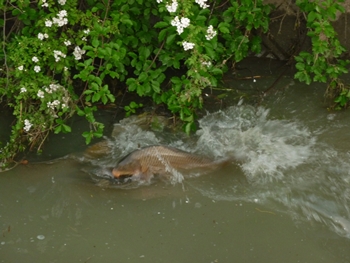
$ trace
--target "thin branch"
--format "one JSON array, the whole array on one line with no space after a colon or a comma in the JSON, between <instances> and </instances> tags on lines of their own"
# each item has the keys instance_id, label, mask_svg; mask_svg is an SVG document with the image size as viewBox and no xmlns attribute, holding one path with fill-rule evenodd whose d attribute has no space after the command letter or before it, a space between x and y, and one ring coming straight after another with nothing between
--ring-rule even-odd
<instances>
[{"instance_id":1,"label":"thin branch","mask_svg":"<svg viewBox=\"0 0 350 263\"><path fill-rule=\"evenodd\" d=\"M163 47L165 42L165 40L164 40L156 55L152 61L152 62L148 67L145 72L147 72L151 67L154 63L159 54Z\"/></svg>"}]
</instances>

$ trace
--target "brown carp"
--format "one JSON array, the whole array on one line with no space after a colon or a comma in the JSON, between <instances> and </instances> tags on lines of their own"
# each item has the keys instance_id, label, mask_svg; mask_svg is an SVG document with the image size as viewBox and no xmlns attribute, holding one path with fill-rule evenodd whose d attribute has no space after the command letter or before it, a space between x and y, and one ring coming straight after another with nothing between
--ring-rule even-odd
<instances>
[{"instance_id":1,"label":"brown carp","mask_svg":"<svg viewBox=\"0 0 350 263\"><path fill-rule=\"evenodd\" d=\"M134 151L121 160L117 166L112 172L115 178L120 178L130 176L133 178L148 181L155 175L163 176L167 178L177 172L183 173L194 172L204 172L211 171L220 166L228 161L214 161L209 158L186 152L172 147L164 146L150 146Z\"/></svg>"}]
</instances>

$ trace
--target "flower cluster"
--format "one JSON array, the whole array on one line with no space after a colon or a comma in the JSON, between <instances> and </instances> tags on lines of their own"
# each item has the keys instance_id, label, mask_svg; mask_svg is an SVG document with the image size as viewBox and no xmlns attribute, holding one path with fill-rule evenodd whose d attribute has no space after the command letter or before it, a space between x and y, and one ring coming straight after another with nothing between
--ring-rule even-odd
<instances>
[{"instance_id":1,"label":"flower cluster","mask_svg":"<svg viewBox=\"0 0 350 263\"><path fill-rule=\"evenodd\" d=\"M51 20L46 20L45 22L45 26L47 27L51 27L53 23L54 24L60 27L64 26L64 25L68 24L67 11L65 10L61 10L57 15L57 17L54 17L51 22Z\"/></svg>"},{"instance_id":2,"label":"flower cluster","mask_svg":"<svg viewBox=\"0 0 350 263\"><path fill-rule=\"evenodd\" d=\"M45 99L45 91L46 93L46 99L42 101L45 102L46 106L49 110L52 117L57 118L56 110L68 108L68 106L71 100L69 94L69 92L62 86L58 84L53 83L48 86L43 86L37 93L37 97L41 99ZM60 100L57 99L47 102L51 98L57 98L58 95L59 99ZM48 95L55 93L56 93L56 95Z\"/></svg>"},{"instance_id":3,"label":"flower cluster","mask_svg":"<svg viewBox=\"0 0 350 263\"><path fill-rule=\"evenodd\" d=\"M207 0L195 0L195 1L200 7L204 9L208 7L210 6L207 4L206 5Z\"/></svg>"},{"instance_id":4,"label":"flower cluster","mask_svg":"<svg viewBox=\"0 0 350 263\"><path fill-rule=\"evenodd\" d=\"M47 107L53 110L56 108L54 107L58 108L60 104L60 101L58 100L54 100L53 102L49 102L47 103Z\"/></svg>"},{"instance_id":5,"label":"flower cluster","mask_svg":"<svg viewBox=\"0 0 350 263\"><path fill-rule=\"evenodd\" d=\"M81 49L79 46L76 46L74 50L73 54L76 60L80 60L81 59L83 54L85 54L86 51Z\"/></svg>"},{"instance_id":6,"label":"flower cluster","mask_svg":"<svg viewBox=\"0 0 350 263\"><path fill-rule=\"evenodd\" d=\"M58 0L58 3L61 5L65 5L66 1L67 0Z\"/></svg>"},{"instance_id":7,"label":"flower cluster","mask_svg":"<svg viewBox=\"0 0 350 263\"><path fill-rule=\"evenodd\" d=\"M54 50L53 52L54 52L55 61L57 62L60 61L61 58L65 58L66 56L64 53L58 50Z\"/></svg>"},{"instance_id":8,"label":"flower cluster","mask_svg":"<svg viewBox=\"0 0 350 263\"><path fill-rule=\"evenodd\" d=\"M47 33L42 34L44 33L38 33L38 39L43 40L45 37L47 39L49 37Z\"/></svg>"},{"instance_id":9,"label":"flower cluster","mask_svg":"<svg viewBox=\"0 0 350 263\"><path fill-rule=\"evenodd\" d=\"M36 73L40 72L41 68L40 66L36 65L35 67L34 65L34 70ZM39 60L35 55L33 58L32 56L32 61L35 63L39 62ZM23 68L23 66L21 66L19 67L20 70L22 70ZM22 69L21 69L20 68L21 67L22 67Z\"/></svg>"},{"instance_id":10,"label":"flower cluster","mask_svg":"<svg viewBox=\"0 0 350 263\"><path fill-rule=\"evenodd\" d=\"M45 87L45 91L50 94L57 91L58 90L60 90L58 89L62 87L61 86L56 84L50 84L49 87Z\"/></svg>"},{"instance_id":11,"label":"flower cluster","mask_svg":"<svg viewBox=\"0 0 350 263\"><path fill-rule=\"evenodd\" d=\"M178 16L177 16L171 21L171 25L174 26L178 27L177 28L177 31L180 36L182 32L183 34L184 28L187 28L190 24L190 19L189 19L185 17L182 17L180 20Z\"/></svg>"},{"instance_id":12,"label":"flower cluster","mask_svg":"<svg viewBox=\"0 0 350 263\"><path fill-rule=\"evenodd\" d=\"M44 97L44 92L41 90L40 89L37 93L37 95L38 97L43 99Z\"/></svg>"},{"instance_id":13,"label":"flower cluster","mask_svg":"<svg viewBox=\"0 0 350 263\"><path fill-rule=\"evenodd\" d=\"M52 25L52 21L47 19L45 21L45 26L47 27L51 27Z\"/></svg>"},{"instance_id":14,"label":"flower cluster","mask_svg":"<svg viewBox=\"0 0 350 263\"><path fill-rule=\"evenodd\" d=\"M202 65L207 67L209 68L212 64L211 61L204 61L203 60Z\"/></svg>"},{"instance_id":15,"label":"flower cluster","mask_svg":"<svg viewBox=\"0 0 350 263\"><path fill-rule=\"evenodd\" d=\"M183 47L185 51L189 50L194 48L195 44L190 42L185 41L183 42L182 43Z\"/></svg>"},{"instance_id":16,"label":"flower cluster","mask_svg":"<svg viewBox=\"0 0 350 263\"><path fill-rule=\"evenodd\" d=\"M156 0L158 4L162 2L164 0Z\"/></svg>"},{"instance_id":17,"label":"flower cluster","mask_svg":"<svg viewBox=\"0 0 350 263\"><path fill-rule=\"evenodd\" d=\"M169 13L171 13L176 12L178 5L177 0L173 0L171 4L172 5L166 5L166 7Z\"/></svg>"},{"instance_id":18,"label":"flower cluster","mask_svg":"<svg viewBox=\"0 0 350 263\"><path fill-rule=\"evenodd\" d=\"M42 7L49 7L48 2L47 4L46 0L42 0L42 3L43 1Z\"/></svg>"},{"instance_id":19,"label":"flower cluster","mask_svg":"<svg viewBox=\"0 0 350 263\"><path fill-rule=\"evenodd\" d=\"M41 67L37 65L35 66L34 67L34 71L37 73L41 71Z\"/></svg>"},{"instance_id":20,"label":"flower cluster","mask_svg":"<svg viewBox=\"0 0 350 263\"><path fill-rule=\"evenodd\" d=\"M70 46L71 45L71 41L67 40L65 40L64 43L66 46Z\"/></svg>"},{"instance_id":21,"label":"flower cluster","mask_svg":"<svg viewBox=\"0 0 350 263\"><path fill-rule=\"evenodd\" d=\"M20 93L24 93L28 91L27 90L25 87L23 87L20 89Z\"/></svg>"},{"instance_id":22,"label":"flower cluster","mask_svg":"<svg viewBox=\"0 0 350 263\"><path fill-rule=\"evenodd\" d=\"M30 122L28 119L25 119L24 122L24 130L27 132L30 130L33 124L31 123Z\"/></svg>"},{"instance_id":23,"label":"flower cluster","mask_svg":"<svg viewBox=\"0 0 350 263\"><path fill-rule=\"evenodd\" d=\"M18 67L18 70L22 71L24 68L24 66L22 65Z\"/></svg>"},{"instance_id":24,"label":"flower cluster","mask_svg":"<svg viewBox=\"0 0 350 263\"><path fill-rule=\"evenodd\" d=\"M205 36L207 40L210 40L216 36L217 32L214 30L212 25L210 25L207 30L207 32L206 30L207 34Z\"/></svg>"}]
</instances>

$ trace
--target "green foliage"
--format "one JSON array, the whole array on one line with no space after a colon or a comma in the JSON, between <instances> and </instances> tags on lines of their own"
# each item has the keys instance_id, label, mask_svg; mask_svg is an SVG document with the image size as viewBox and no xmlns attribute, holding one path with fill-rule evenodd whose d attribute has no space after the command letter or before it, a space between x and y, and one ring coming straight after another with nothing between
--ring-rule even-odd
<instances>
[{"instance_id":1,"label":"green foliage","mask_svg":"<svg viewBox=\"0 0 350 263\"><path fill-rule=\"evenodd\" d=\"M126 112L126 116L130 116L132 114L136 113L136 109L143 107L143 104L139 103L141 104L135 103L137 102L132 101L129 105L125 106L124 109Z\"/></svg>"},{"instance_id":2,"label":"green foliage","mask_svg":"<svg viewBox=\"0 0 350 263\"><path fill-rule=\"evenodd\" d=\"M37 2L23 1L8 1L0 5L3 15L0 21L5 29L2 41L4 53L0 58L4 65L0 79L0 97L11 107L17 120L12 130L12 135L0 154L2 158L9 159L28 145L40 149L49 132L59 133L70 132L71 128L65 121L74 114L85 117L90 124L90 130L83 133L86 143L103 135L103 125L95 120L96 104L104 104L115 103L115 97L111 90L112 83L114 92L123 92L117 88L126 84L129 92L134 92L141 97L150 97L157 104L163 103L184 122L184 130L188 133L195 129L196 111L203 106L202 92L203 88L216 85L228 68L228 61L236 62L241 60L251 51L260 52L260 39L251 35L251 31L257 29L268 30L268 18L270 7L262 4L262 0L251 1L247 0L236 1L210 0L199 4L192 0L177 1L133 0L129 1L71 0L42 0ZM143 107L142 103L132 102L124 107L127 116L136 112L138 108ZM171 69L179 70L180 76L173 76L167 86L165 73Z\"/></svg>"},{"instance_id":3,"label":"green foliage","mask_svg":"<svg viewBox=\"0 0 350 263\"><path fill-rule=\"evenodd\" d=\"M308 35L311 39L312 43L312 53L306 52L301 52L296 58L295 56L297 73L295 74L295 78L308 84L309 84L313 81L318 82L328 83L328 89L332 89L336 92L327 92L327 94L335 94L336 109L345 107L350 98L347 96L349 89L344 87L344 86L339 78L342 74L349 72L346 67L350 61L341 59L341 56L345 50L338 40L337 35L331 23L336 18L337 12L345 12L344 7L339 3L343 0L329 0L325 1L321 0L312 1L298 0L297 4L303 12L307 12L307 26L309 29Z\"/></svg>"}]
</instances>

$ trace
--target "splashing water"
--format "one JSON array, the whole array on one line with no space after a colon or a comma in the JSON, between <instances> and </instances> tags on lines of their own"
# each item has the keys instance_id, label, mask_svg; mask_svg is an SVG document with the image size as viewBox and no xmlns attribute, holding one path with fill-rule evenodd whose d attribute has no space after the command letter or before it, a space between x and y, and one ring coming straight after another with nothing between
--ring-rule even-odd
<instances>
[{"instance_id":1,"label":"splashing water","mask_svg":"<svg viewBox=\"0 0 350 263\"><path fill-rule=\"evenodd\" d=\"M208 115L199 121L201 129L197 133L198 136L197 149L201 151L209 151L217 157L222 156L232 155L243 162L241 166L246 175L250 180L254 182L277 179L283 179L285 170L292 169L305 162L310 156L312 147L315 143L315 139L307 129L300 127L296 122L288 122L284 120L270 120L267 118L269 110L261 108L256 109L249 106L237 106Z\"/></svg>"},{"instance_id":2,"label":"splashing water","mask_svg":"<svg viewBox=\"0 0 350 263\"><path fill-rule=\"evenodd\" d=\"M108 139L110 154L97 160L90 160L95 166L115 166L121 157L140 147L162 144L172 146L190 152L210 157L217 161L223 158L230 158L234 160L234 164L238 164L241 172L247 180L243 183L236 179L237 170L225 172L232 173L231 181L220 183L221 179L215 184L208 186L208 182L185 180L186 184L213 200L221 200L259 203L267 206L276 211L287 213L297 222L311 222L328 226L331 230L339 235L350 238L350 164L348 164L349 154L339 153L328 145L317 141L318 131L313 133L299 122L270 118L268 109L240 105L235 106L213 113L209 113L199 121L199 129L196 134L189 139L164 132L155 132L142 128L140 119L136 117L124 119L116 125L112 137ZM173 175L171 183L182 183L183 175L168 165L166 170ZM96 169L93 173L107 177L108 171L104 168ZM130 188L135 188L141 186L133 184ZM123 186L119 188L129 188Z\"/></svg>"}]
</instances>

